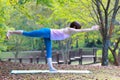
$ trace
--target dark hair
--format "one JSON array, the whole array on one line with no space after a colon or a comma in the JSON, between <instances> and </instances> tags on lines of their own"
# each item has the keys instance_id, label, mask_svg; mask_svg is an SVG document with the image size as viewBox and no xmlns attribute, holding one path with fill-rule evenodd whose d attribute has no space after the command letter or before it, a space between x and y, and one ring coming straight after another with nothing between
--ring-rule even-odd
<instances>
[{"instance_id":1,"label":"dark hair","mask_svg":"<svg viewBox=\"0 0 120 80\"><path fill-rule=\"evenodd\" d=\"M70 23L70 28L81 29L81 26L78 22L74 21Z\"/></svg>"}]
</instances>

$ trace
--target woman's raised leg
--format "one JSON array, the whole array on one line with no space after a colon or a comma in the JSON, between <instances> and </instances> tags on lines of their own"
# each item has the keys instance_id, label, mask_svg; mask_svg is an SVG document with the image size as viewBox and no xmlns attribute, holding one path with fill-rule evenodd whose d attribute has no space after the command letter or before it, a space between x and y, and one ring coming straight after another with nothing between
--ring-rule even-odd
<instances>
[{"instance_id":1,"label":"woman's raised leg","mask_svg":"<svg viewBox=\"0 0 120 80\"><path fill-rule=\"evenodd\" d=\"M9 37L13 34L15 34L22 35L23 31L24 30L19 30L11 31L9 30L6 35L6 38L9 39Z\"/></svg>"},{"instance_id":2,"label":"woman's raised leg","mask_svg":"<svg viewBox=\"0 0 120 80\"><path fill-rule=\"evenodd\" d=\"M43 29L29 31L29 32L21 30L9 31L8 31L6 36L9 40L10 35L14 34L27 36L30 37L39 37L46 38L50 38L50 29L48 28L41 28Z\"/></svg>"}]
</instances>

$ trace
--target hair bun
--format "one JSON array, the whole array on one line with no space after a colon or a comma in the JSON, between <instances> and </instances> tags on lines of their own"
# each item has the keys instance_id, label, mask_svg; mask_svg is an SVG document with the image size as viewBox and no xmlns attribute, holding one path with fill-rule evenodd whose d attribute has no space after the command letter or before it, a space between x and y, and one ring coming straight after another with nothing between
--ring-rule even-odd
<instances>
[{"instance_id":1,"label":"hair bun","mask_svg":"<svg viewBox=\"0 0 120 80\"><path fill-rule=\"evenodd\" d=\"M81 27L81 26L77 21L73 21L72 23L71 21L70 28L80 29Z\"/></svg>"}]
</instances>

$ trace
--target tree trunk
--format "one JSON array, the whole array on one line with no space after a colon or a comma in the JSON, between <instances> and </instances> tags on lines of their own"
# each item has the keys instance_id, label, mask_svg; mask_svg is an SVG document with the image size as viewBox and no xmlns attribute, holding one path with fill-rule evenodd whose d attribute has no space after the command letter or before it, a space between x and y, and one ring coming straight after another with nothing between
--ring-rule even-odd
<instances>
[{"instance_id":1,"label":"tree trunk","mask_svg":"<svg viewBox=\"0 0 120 80\"><path fill-rule=\"evenodd\" d=\"M64 59L65 59L65 63L68 63L68 59L69 55L68 57L69 53L70 43L70 39L68 40L66 40L66 47Z\"/></svg>"},{"instance_id":2,"label":"tree trunk","mask_svg":"<svg viewBox=\"0 0 120 80\"><path fill-rule=\"evenodd\" d=\"M113 49L109 48L110 49L114 59L114 65L118 66L119 64L118 59L116 54L116 50L111 50Z\"/></svg>"},{"instance_id":3,"label":"tree trunk","mask_svg":"<svg viewBox=\"0 0 120 80\"><path fill-rule=\"evenodd\" d=\"M62 41L58 41L60 53L62 53L62 57L64 61L64 65L65 63L65 59L64 55L65 57L65 52L63 42Z\"/></svg>"},{"instance_id":4,"label":"tree trunk","mask_svg":"<svg viewBox=\"0 0 120 80\"><path fill-rule=\"evenodd\" d=\"M114 60L114 65L119 66L120 65L119 62L119 52L117 56L116 54L116 50L118 49L119 41L120 43L120 38L118 38L116 43L115 44L113 51L112 48L109 47L110 50L113 56Z\"/></svg>"},{"instance_id":5,"label":"tree trunk","mask_svg":"<svg viewBox=\"0 0 120 80\"><path fill-rule=\"evenodd\" d=\"M110 42L110 39L105 39L104 38L103 43L102 56L102 66L108 66L108 50Z\"/></svg>"},{"instance_id":6,"label":"tree trunk","mask_svg":"<svg viewBox=\"0 0 120 80\"><path fill-rule=\"evenodd\" d=\"M16 50L14 54L15 58L15 62L16 64L19 52L19 44L17 39L16 43L16 47L15 45L16 49Z\"/></svg>"},{"instance_id":7,"label":"tree trunk","mask_svg":"<svg viewBox=\"0 0 120 80\"><path fill-rule=\"evenodd\" d=\"M118 58L118 67L120 64L120 49L119 47Z\"/></svg>"},{"instance_id":8,"label":"tree trunk","mask_svg":"<svg viewBox=\"0 0 120 80\"><path fill-rule=\"evenodd\" d=\"M18 55L18 51L16 51L15 54L15 64L17 61Z\"/></svg>"}]
</instances>

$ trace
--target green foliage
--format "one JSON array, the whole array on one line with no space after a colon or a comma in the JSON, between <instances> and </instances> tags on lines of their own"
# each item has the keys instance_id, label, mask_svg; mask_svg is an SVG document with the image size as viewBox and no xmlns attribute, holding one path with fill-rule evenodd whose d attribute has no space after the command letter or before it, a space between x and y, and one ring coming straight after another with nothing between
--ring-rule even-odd
<instances>
[{"instance_id":1,"label":"green foliage","mask_svg":"<svg viewBox=\"0 0 120 80\"><path fill-rule=\"evenodd\" d=\"M3 43L5 39L5 34L4 36L6 29L6 28L5 24L0 24L0 51L5 50L6 50L7 47L6 47L4 43Z\"/></svg>"},{"instance_id":2,"label":"green foliage","mask_svg":"<svg viewBox=\"0 0 120 80\"><path fill-rule=\"evenodd\" d=\"M115 25L114 33L112 34L112 38L113 40L120 37L120 29L119 25Z\"/></svg>"},{"instance_id":3,"label":"green foliage","mask_svg":"<svg viewBox=\"0 0 120 80\"><path fill-rule=\"evenodd\" d=\"M109 50L108 53L108 58L110 63L114 63L114 59L112 54ZM116 53L117 56L118 54L118 50L116 50L117 55Z\"/></svg>"},{"instance_id":4,"label":"green foliage","mask_svg":"<svg viewBox=\"0 0 120 80\"><path fill-rule=\"evenodd\" d=\"M45 5L49 7L52 7L52 4L54 0L37 0L37 4L40 4Z\"/></svg>"},{"instance_id":5,"label":"green foliage","mask_svg":"<svg viewBox=\"0 0 120 80\"><path fill-rule=\"evenodd\" d=\"M108 55L109 62L112 63L114 62L114 59L112 53Z\"/></svg>"},{"instance_id":6,"label":"green foliage","mask_svg":"<svg viewBox=\"0 0 120 80\"><path fill-rule=\"evenodd\" d=\"M59 1L54 1L53 7L52 10L54 11L51 17L54 17L55 20L62 19L67 20L67 22L70 22L76 20L74 21L78 21L85 24L86 23L88 23L86 22L90 20L91 22L90 17L88 19L89 14L88 10L87 12L85 11L89 9L86 8L89 6L86 7L84 6L85 2L84 0L80 1L77 1L77 0L73 2L72 0L65 0L61 1L57 0ZM88 1L86 4L90 5L89 4L90 2Z\"/></svg>"},{"instance_id":7,"label":"green foliage","mask_svg":"<svg viewBox=\"0 0 120 80\"><path fill-rule=\"evenodd\" d=\"M7 1L8 0L0 0L0 44L1 48L0 46L0 52L2 50L6 50L7 47L6 46L4 42L5 42L6 36L5 36L7 29L8 31L8 26L7 25L8 23L7 22L10 18L10 13L12 9L10 11L10 6Z\"/></svg>"},{"instance_id":8,"label":"green foliage","mask_svg":"<svg viewBox=\"0 0 120 80\"><path fill-rule=\"evenodd\" d=\"M112 34L111 43L111 47L114 47L114 45L117 41L117 40L120 36L120 29L119 25L115 25L114 33ZM120 45L118 42L118 49Z\"/></svg>"},{"instance_id":9,"label":"green foliage","mask_svg":"<svg viewBox=\"0 0 120 80\"><path fill-rule=\"evenodd\" d=\"M18 0L18 4L22 5L26 3L32 1L30 0Z\"/></svg>"}]
</instances>

